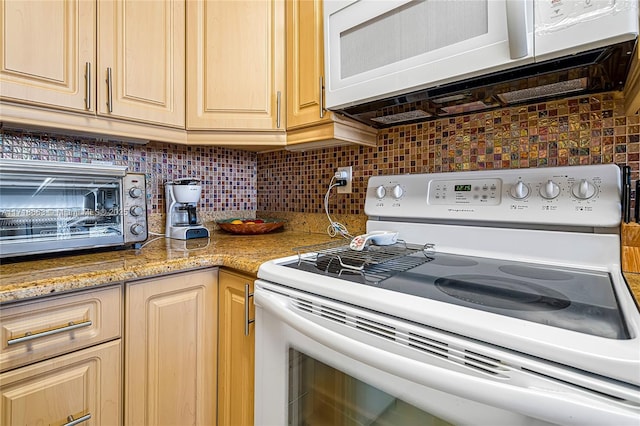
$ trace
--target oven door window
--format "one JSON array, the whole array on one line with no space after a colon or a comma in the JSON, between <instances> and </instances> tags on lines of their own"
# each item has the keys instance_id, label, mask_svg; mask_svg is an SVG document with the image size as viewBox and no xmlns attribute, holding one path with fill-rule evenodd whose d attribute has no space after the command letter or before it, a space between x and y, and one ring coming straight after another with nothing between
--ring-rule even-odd
<instances>
[{"instance_id":1,"label":"oven door window","mask_svg":"<svg viewBox=\"0 0 640 426\"><path fill-rule=\"evenodd\" d=\"M408 403L327 365L295 349L289 348L289 385L288 424L292 426L307 425L355 425L418 425L445 426L451 424Z\"/></svg>"}]
</instances>

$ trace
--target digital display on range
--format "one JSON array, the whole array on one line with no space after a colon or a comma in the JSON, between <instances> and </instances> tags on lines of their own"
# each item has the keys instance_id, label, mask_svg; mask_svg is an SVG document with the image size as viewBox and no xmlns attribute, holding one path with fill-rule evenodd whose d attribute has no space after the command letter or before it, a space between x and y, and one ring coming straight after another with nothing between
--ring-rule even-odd
<instances>
[{"instance_id":1,"label":"digital display on range","mask_svg":"<svg viewBox=\"0 0 640 426\"><path fill-rule=\"evenodd\" d=\"M454 185L454 191L458 192L461 191L467 191L465 192L471 191L471 187L472 188L470 184L463 184L461 185Z\"/></svg>"}]
</instances>

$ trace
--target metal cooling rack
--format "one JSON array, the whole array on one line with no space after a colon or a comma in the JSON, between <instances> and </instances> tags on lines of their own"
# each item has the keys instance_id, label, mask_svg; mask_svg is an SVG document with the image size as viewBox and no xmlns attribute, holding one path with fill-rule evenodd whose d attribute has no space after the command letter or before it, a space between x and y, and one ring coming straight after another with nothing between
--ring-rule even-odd
<instances>
[{"instance_id":1,"label":"metal cooling rack","mask_svg":"<svg viewBox=\"0 0 640 426\"><path fill-rule=\"evenodd\" d=\"M417 247L408 247L405 241L399 240L396 244L385 246L368 245L364 250L360 251L353 250L343 241L294 248L298 255L298 263L311 263L320 270L327 272L333 272L339 275L346 272L351 273L358 273L362 275L369 281L379 281L387 278L397 273L403 272L432 260L428 255L431 246ZM419 256L410 256L417 253L423 253Z\"/></svg>"}]
</instances>

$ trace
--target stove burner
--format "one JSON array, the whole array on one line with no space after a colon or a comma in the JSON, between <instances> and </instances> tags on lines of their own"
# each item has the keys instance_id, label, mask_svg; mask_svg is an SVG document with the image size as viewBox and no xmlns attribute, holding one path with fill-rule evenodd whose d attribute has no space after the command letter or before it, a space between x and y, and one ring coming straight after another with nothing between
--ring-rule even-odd
<instances>
[{"instance_id":1,"label":"stove burner","mask_svg":"<svg viewBox=\"0 0 640 426\"><path fill-rule=\"evenodd\" d=\"M474 266L478 265L478 262L472 259L461 257L441 257L437 256L430 263L444 266L459 267L463 267Z\"/></svg>"},{"instance_id":2,"label":"stove burner","mask_svg":"<svg viewBox=\"0 0 640 426\"><path fill-rule=\"evenodd\" d=\"M551 311L563 309L570 306L571 302L561 293L543 286L528 282L491 276L475 275L454 275L446 277L442 277L435 280L436 287L441 291L450 296L471 303L496 308L525 311Z\"/></svg>"},{"instance_id":3,"label":"stove burner","mask_svg":"<svg viewBox=\"0 0 640 426\"><path fill-rule=\"evenodd\" d=\"M508 274L526 278L554 281L564 281L573 279L573 275L565 272L551 269L546 269L535 267L516 265L505 265L498 268L501 271Z\"/></svg>"}]
</instances>

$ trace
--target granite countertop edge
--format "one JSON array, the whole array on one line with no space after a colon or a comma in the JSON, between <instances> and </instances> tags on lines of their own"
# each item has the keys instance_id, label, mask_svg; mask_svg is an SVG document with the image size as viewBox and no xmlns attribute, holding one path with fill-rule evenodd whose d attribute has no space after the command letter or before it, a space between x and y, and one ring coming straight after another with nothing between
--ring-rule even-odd
<instances>
[{"instance_id":1,"label":"granite countertop edge","mask_svg":"<svg viewBox=\"0 0 640 426\"><path fill-rule=\"evenodd\" d=\"M225 234L220 233L212 235L209 241L203 240L153 242L147 248L106 251L34 258L3 263L0 267L0 304L4 304L84 289L139 280L174 273L208 267L226 267L251 275L256 275L260 265L266 261L295 254L294 247L308 245L321 244L332 240L325 234L290 231L253 236ZM190 244L207 246L188 250L182 248Z\"/></svg>"}]
</instances>

